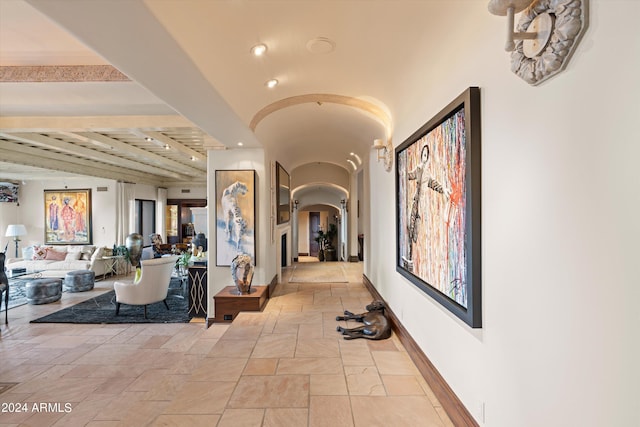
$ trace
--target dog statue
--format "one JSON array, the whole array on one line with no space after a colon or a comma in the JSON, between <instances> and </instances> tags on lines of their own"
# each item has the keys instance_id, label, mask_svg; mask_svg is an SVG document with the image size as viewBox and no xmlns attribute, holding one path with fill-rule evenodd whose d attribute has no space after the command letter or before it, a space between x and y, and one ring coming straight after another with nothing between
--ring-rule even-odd
<instances>
[{"instance_id":1,"label":"dog statue","mask_svg":"<svg viewBox=\"0 0 640 427\"><path fill-rule=\"evenodd\" d=\"M345 335L344 339L348 340L360 338L375 340L388 339L391 335L391 326L389 321L384 312L386 308L386 304L382 301L375 299L372 303L366 306L367 312L359 314L355 314L349 311L344 311L344 316L337 316L336 321L343 321L353 320L364 323L364 326L347 329L339 326L335 329Z\"/></svg>"}]
</instances>

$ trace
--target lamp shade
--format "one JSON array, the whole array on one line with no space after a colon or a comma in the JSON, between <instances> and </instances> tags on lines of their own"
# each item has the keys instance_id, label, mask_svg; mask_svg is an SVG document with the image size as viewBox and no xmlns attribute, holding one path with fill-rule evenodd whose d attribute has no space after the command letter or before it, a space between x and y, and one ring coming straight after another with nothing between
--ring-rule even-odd
<instances>
[{"instance_id":1,"label":"lamp shade","mask_svg":"<svg viewBox=\"0 0 640 427\"><path fill-rule=\"evenodd\" d=\"M8 237L15 237L22 236L27 234L27 231L24 225L20 224L10 224L7 228L5 236Z\"/></svg>"}]
</instances>

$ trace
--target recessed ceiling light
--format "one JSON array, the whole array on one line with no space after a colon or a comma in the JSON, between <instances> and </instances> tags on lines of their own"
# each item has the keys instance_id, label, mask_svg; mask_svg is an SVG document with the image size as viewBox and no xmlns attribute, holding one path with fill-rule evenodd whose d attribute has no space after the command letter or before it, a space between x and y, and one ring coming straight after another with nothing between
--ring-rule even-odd
<instances>
[{"instance_id":1,"label":"recessed ceiling light","mask_svg":"<svg viewBox=\"0 0 640 427\"><path fill-rule=\"evenodd\" d=\"M169 144L165 144L165 147L164 145L165 150L169 150L170 148Z\"/></svg>"},{"instance_id":2,"label":"recessed ceiling light","mask_svg":"<svg viewBox=\"0 0 640 427\"><path fill-rule=\"evenodd\" d=\"M195 161L198 159L194 156L191 156L191 161Z\"/></svg>"},{"instance_id":3,"label":"recessed ceiling light","mask_svg":"<svg viewBox=\"0 0 640 427\"><path fill-rule=\"evenodd\" d=\"M145 139L148 143L149 142L153 141L153 138L149 137L145 137Z\"/></svg>"},{"instance_id":4,"label":"recessed ceiling light","mask_svg":"<svg viewBox=\"0 0 640 427\"><path fill-rule=\"evenodd\" d=\"M278 84L278 80L276 79L272 79L268 81L264 84L269 88L273 88L277 86Z\"/></svg>"},{"instance_id":5,"label":"recessed ceiling light","mask_svg":"<svg viewBox=\"0 0 640 427\"><path fill-rule=\"evenodd\" d=\"M258 57L263 55L267 50L267 46L264 44L257 44L251 48L251 52L254 56Z\"/></svg>"},{"instance_id":6,"label":"recessed ceiling light","mask_svg":"<svg viewBox=\"0 0 640 427\"><path fill-rule=\"evenodd\" d=\"M238 142L237 145L241 147L244 145L243 142Z\"/></svg>"}]
</instances>

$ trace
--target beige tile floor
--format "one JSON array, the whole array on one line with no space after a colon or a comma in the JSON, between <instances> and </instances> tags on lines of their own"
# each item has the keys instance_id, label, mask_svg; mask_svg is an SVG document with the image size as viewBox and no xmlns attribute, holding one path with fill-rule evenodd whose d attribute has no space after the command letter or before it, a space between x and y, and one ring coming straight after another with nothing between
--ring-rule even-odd
<instances>
[{"instance_id":1,"label":"beige tile floor","mask_svg":"<svg viewBox=\"0 0 640 427\"><path fill-rule=\"evenodd\" d=\"M242 313L230 324L215 324L205 330L203 323L175 324L101 325L28 324L31 320L111 289L112 281L99 282L91 293L64 294L60 302L38 306L26 305L9 310L10 324L0 326L0 383L17 383L0 395L0 426L126 426L215 426L220 427L283 426L452 426L448 417L396 337L382 341L356 340L346 341L337 333L335 316L346 310L361 313L372 298L362 283L362 265L358 263L339 263L347 272L349 283L289 283L291 268L283 270L283 280L263 311ZM338 263L326 263L327 268L336 268Z\"/></svg>"}]
</instances>

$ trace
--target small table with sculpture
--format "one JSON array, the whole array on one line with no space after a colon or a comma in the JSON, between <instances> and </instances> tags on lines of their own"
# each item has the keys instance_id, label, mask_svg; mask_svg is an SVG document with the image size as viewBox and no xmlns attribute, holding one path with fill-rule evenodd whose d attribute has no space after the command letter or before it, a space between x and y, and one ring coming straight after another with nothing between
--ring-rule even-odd
<instances>
[{"instance_id":1,"label":"small table with sculpture","mask_svg":"<svg viewBox=\"0 0 640 427\"><path fill-rule=\"evenodd\" d=\"M232 322L239 312L244 311L262 311L266 303L269 296L268 286L251 286L253 276L254 268L251 257L246 254L239 254L231 261L231 277L236 286L229 286L222 289L214 298L214 305L215 313L214 322Z\"/></svg>"}]
</instances>

